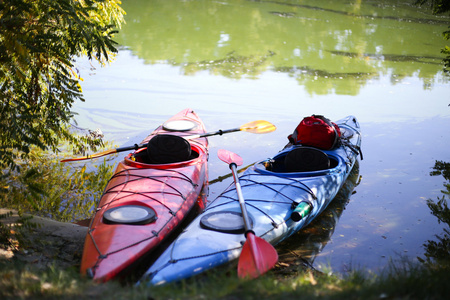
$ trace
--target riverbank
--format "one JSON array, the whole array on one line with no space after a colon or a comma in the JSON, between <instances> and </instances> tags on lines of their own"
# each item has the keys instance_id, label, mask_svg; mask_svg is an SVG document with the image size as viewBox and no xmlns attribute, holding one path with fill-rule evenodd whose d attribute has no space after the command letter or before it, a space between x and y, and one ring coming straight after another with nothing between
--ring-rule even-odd
<instances>
[{"instance_id":1,"label":"riverbank","mask_svg":"<svg viewBox=\"0 0 450 300\"><path fill-rule=\"evenodd\" d=\"M96 283L80 276L78 270L87 227L75 224L59 222L39 217L33 217L32 221L38 226L27 233L27 240L19 247L19 251L0 251L0 299L78 299L202 299L283 299L290 298L347 300L352 299L444 299L449 294L448 277L448 265L437 264L433 265L417 264L393 265L381 276L351 270L343 277L339 274L319 272L290 263L279 265L265 275L251 281L239 280L234 269L226 271L213 270L206 276L194 277L181 284L176 283L158 287L120 285L116 282ZM1 219L1 223L11 225L14 231L19 217L15 214L10 217ZM0 209L0 215L11 210ZM15 264L15 260L23 263Z\"/></svg>"},{"instance_id":2,"label":"riverbank","mask_svg":"<svg viewBox=\"0 0 450 300\"><path fill-rule=\"evenodd\" d=\"M63 222L59 222L46 218L34 216L28 222L37 225L25 230L23 239L17 246L17 250L9 249L0 249L0 260L17 260L24 263L33 265L41 269L51 266L56 266L62 268L74 268L78 269L80 264L84 241L88 228L77 224ZM20 224L18 223L19 217L16 211L0 208L0 214L5 214L11 211L13 214L9 217L0 219L0 222L10 227L12 231L17 231Z\"/></svg>"}]
</instances>

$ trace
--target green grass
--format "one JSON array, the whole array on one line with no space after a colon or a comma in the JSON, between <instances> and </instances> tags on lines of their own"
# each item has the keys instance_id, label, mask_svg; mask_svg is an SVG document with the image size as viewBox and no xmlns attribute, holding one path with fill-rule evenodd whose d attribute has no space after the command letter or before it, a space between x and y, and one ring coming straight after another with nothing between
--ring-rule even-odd
<instances>
[{"instance_id":1,"label":"green grass","mask_svg":"<svg viewBox=\"0 0 450 300\"><path fill-rule=\"evenodd\" d=\"M7 299L156 299L262 299L406 299L446 299L450 291L449 278L449 266L443 266L407 263L402 262L397 265L391 263L382 274L377 275L355 270L343 277L331 273L327 274L306 269L292 276L280 276L277 268L262 277L250 281L238 279L233 269L218 269L198 277L192 278L179 283L174 283L159 287L124 285L114 282L98 284L80 276L75 269L59 269L55 267L39 270L24 264L9 261L0 263L0 299Z\"/></svg>"}]
</instances>

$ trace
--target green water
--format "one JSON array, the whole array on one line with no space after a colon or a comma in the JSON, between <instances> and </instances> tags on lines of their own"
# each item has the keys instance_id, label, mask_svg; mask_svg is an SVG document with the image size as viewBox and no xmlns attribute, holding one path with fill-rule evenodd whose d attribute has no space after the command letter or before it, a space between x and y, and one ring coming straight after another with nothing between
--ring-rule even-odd
<instances>
[{"instance_id":1,"label":"green water","mask_svg":"<svg viewBox=\"0 0 450 300\"><path fill-rule=\"evenodd\" d=\"M425 85L430 85L440 73L442 56L439 51L445 44L441 34L449 22L449 18L435 17L415 7L403 4L397 7L401 1L363 1L307 1L162 1L125 1L123 7L128 13L126 25L118 37L119 43L130 49L132 53L150 64L165 63L180 67L183 74L192 75L205 70L212 74L236 79L245 78L257 78L268 70L285 73L291 76L311 94L323 95L333 93L355 96L368 81L379 78L381 72L398 79L417 74Z\"/></svg>"},{"instance_id":2,"label":"green water","mask_svg":"<svg viewBox=\"0 0 450 300\"><path fill-rule=\"evenodd\" d=\"M322 114L334 120L353 114L360 121L363 135L362 144L364 159L360 164L361 183L355 188L333 225L326 233L309 259L319 269L328 264L336 272L344 272L352 267L378 270L386 265L390 258L406 257L413 260L424 255L424 244L442 232L444 224L439 224L426 205L426 200L442 196L443 178L428 176L436 160L450 161L450 84L442 69L440 49L450 42L443 39L442 34L450 24L450 17L433 15L404 1L254 1L224 0L220 1L128 0L123 2L127 21L116 38L121 48L114 63L104 69L80 59L78 66L84 80L82 84L86 102L75 105L80 126L101 129L107 138L123 146L140 142L148 133L174 114L189 106L200 115L209 131L234 128L253 120L266 119L278 126L275 132L263 135L239 133L210 138L210 181L209 196L212 200L231 182L230 178L217 182L218 177L229 173L228 166L217 158L218 149L225 148L241 155L246 165L275 155L287 142L287 137L303 117L312 114ZM296 253L302 253L302 243L292 243Z\"/></svg>"}]
</instances>

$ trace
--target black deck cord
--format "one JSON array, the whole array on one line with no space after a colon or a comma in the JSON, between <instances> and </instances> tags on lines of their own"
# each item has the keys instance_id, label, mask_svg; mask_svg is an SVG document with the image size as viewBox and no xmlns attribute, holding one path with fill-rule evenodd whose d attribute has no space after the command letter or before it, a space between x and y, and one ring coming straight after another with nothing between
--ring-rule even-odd
<instances>
[{"instance_id":1,"label":"black deck cord","mask_svg":"<svg viewBox=\"0 0 450 300\"><path fill-rule=\"evenodd\" d=\"M223 135L223 131L222 130L218 130L220 136Z\"/></svg>"},{"instance_id":2,"label":"black deck cord","mask_svg":"<svg viewBox=\"0 0 450 300\"><path fill-rule=\"evenodd\" d=\"M363 156L362 152L361 147L352 145L349 143L345 145L348 146L351 150L357 154L359 154L361 158L361 160L363 160Z\"/></svg>"},{"instance_id":3,"label":"black deck cord","mask_svg":"<svg viewBox=\"0 0 450 300\"><path fill-rule=\"evenodd\" d=\"M363 160L363 156L362 152L361 147L357 146L356 147L359 151L361 159L362 160Z\"/></svg>"}]
</instances>

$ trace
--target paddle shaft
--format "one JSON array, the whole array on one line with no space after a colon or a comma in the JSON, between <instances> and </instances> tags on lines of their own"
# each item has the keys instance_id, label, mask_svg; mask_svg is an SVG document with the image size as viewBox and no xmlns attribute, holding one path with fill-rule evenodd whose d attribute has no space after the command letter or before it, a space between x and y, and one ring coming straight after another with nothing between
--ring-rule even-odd
<instances>
[{"instance_id":1,"label":"paddle shaft","mask_svg":"<svg viewBox=\"0 0 450 300\"><path fill-rule=\"evenodd\" d=\"M240 128L234 128L236 129L223 130L219 130L219 131L202 134L186 136L183 136L184 139L191 139L207 137L217 135L221 135L225 133L229 133L233 132L240 131ZM115 153L132 150L137 150L141 148L147 147L147 143L143 144L136 144L132 146L120 147L115 149Z\"/></svg>"},{"instance_id":2,"label":"paddle shaft","mask_svg":"<svg viewBox=\"0 0 450 300\"><path fill-rule=\"evenodd\" d=\"M235 129L221 130L220 130L213 132L202 134L195 135L185 136L182 138L188 139L192 139L196 138L207 137L217 135L222 135L228 133L240 131L243 130L240 128L233 128Z\"/></svg>"},{"instance_id":3,"label":"paddle shaft","mask_svg":"<svg viewBox=\"0 0 450 300\"><path fill-rule=\"evenodd\" d=\"M258 120L251 122L247 123L238 128L231 129L225 130L220 130L213 132L208 133L185 136L182 137L186 139L191 139L207 137L217 135L222 135L226 133L236 132L240 131L244 131L252 133L267 133L276 130L275 126L269 122L262 120ZM65 159L61 160L61 162L76 161L88 159L96 158L120 152L132 150L137 150L141 148L147 147L147 143L143 144L135 144L131 146L122 147L114 149L107 150L102 152L77 158Z\"/></svg>"},{"instance_id":4,"label":"paddle shaft","mask_svg":"<svg viewBox=\"0 0 450 300\"><path fill-rule=\"evenodd\" d=\"M237 193L240 206L243 218L246 235L248 232L252 232L252 228L251 228L248 214L246 209L244 197L243 196L241 187L237 172L237 166L235 163L231 163L230 166L235 183Z\"/></svg>"},{"instance_id":5,"label":"paddle shaft","mask_svg":"<svg viewBox=\"0 0 450 300\"><path fill-rule=\"evenodd\" d=\"M145 144L135 144L131 146L121 147L109 150L79 158L67 159L61 160L61 162L73 161L82 160L101 157L104 156L116 153L133 150L136 150L147 147L148 143L143 143ZM191 135L187 136L183 136L183 138L188 140L190 139L201 138L216 135L221 135L225 133L229 133L243 130L240 128L234 128L236 129L221 130L214 132L207 133L203 134Z\"/></svg>"},{"instance_id":6,"label":"paddle shaft","mask_svg":"<svg viewBox=\"0 0 450 300\"><path fill-rule=\"evenodd\" d=\"M233 128L235 129L221 130L220 130L203 134L192 135L186 136L181 136L185 139L191 139L207 137L217 135L221 135L227 133L236 132L241 130L241 128ZM147 147L147 143L143 144L136 144L132 146L128 146L124 147L116 148L116 152L121 152L131 150L137 150L141 148Z\"/></svg>"},{"instance_id":7,"label":"paddle shaft","mask_svg":"<svg viewBox=\"0 0 450 300\"><path fill-rule=\"evenodd\" d=\"M238 264L238 276L241 278L255 278L263 274L275 266L275 265L278 260L278 254L272 245L265 240L255 235L247 211L240 183L237 172L237 166L242 165L243 161L240 156L230 151L222 149L219 149L218 156L221 160L227 163L231 169L242 214L244 224L246 241L243 245Z\"/></svg>"}]
</instances>

